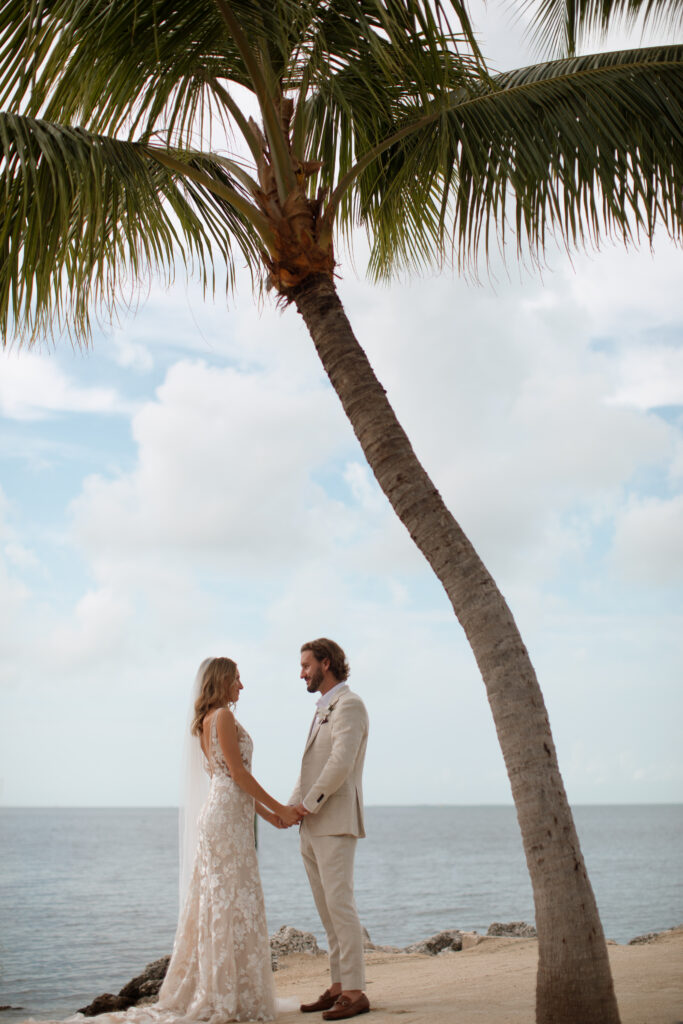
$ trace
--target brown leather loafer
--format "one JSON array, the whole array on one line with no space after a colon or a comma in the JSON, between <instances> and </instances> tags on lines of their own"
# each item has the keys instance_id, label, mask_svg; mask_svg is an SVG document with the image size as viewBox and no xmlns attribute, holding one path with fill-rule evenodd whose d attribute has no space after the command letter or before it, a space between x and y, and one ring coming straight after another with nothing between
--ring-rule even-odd
<instances>
[{"instance_id":1,"label":"brown leather loafer","mask_svg":"<svg viewBox=\"0 0 683 1024\"><path fill-rule=\"evenodd\" d=\"M334 1006L338 996L331 995L330 991L328 988L315 1002L307 1004L301 1004L300 1011L305 1013L328 1010Z\"/></svg>"},{"instance_id":2,"label":"brown leather loafer","mask_svg":"<svg viewBox=\"0 0 683 1024\"><path fill-rule=\"evenodd\" d=\"M357 1000L353 1001L346 996L340 996L336 1001L333 1008L322 1014L324 1020L339 1020L349 1018L361 1014L369 1012L370 1008L370 1004L367 996L363 993Z\"/></svg>"}]
</instances>

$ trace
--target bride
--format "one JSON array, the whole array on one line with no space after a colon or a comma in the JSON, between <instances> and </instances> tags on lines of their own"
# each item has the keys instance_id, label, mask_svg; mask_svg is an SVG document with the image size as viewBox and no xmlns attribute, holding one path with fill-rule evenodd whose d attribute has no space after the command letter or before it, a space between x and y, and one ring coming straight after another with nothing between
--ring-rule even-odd
<instances>
[{"instance_id":1,"label":"bride","mask_svg":"<svg viewBox=\"0 0 683 1024\"><path fill-rule=\"evenodd\" d=\"M253 820L254 810L275 827L287 827L300 820L294 808L279 803L262 788L251 773L252 740L232 711L243 688L237 666L231 659L220 657L203 661L197 676L187 771L190 795L185 807L185 836L181 844L181 894L187 879L188 847L195 847L187 892L183 897L172 956L155 1008L186 1020L218 1022L273 1019L277 1011L262 890L255 848ZM197 819L192 804L201 794L197 770L200 761L210 778L209 791Z\"/></svg>"},{"instance_id":2,"label":"bride","mask_svg":"<svg viewBox=\"0 0 683 1024\"><path fill-rule=\"evenodd\" d=\"M252 739L232 713L243 687L237 666L231 659L220 657L204 660L197 673L185 750L185 792L181 807L180 884L180 911L172 956L156 1003L96 1015L92 1020L98 1024L189 1024L196 1021L220 1024L235 1021L267 1021L298 1006L300 1000L275 998L270 949L254 836L254 811L277 828L289 827L301 819L293 807L281 804L262 788L251 773ZM84 1019L79 1013L62 1022L43 1021L39 1024L76 1024Z\"/></svg>"}]
</instances>

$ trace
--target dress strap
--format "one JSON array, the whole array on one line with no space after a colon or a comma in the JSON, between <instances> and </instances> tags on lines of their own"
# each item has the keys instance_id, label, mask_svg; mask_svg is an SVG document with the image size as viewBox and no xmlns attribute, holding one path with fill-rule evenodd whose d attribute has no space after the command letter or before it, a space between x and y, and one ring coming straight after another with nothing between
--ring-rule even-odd
<instances>
[{"instance_id":1,"label":"dress strap","mask_svg":"<svg viewBox=\"0 0 683 1024\"><path fill-rule=\"evenodd\" d=\"M216 711L213 711L210 723L209 732L206 742L206 750L202 744L200 744L203 753L207 763L209 774L213 777L213 739L215 732L215 723ZM204 735L202 726L202 736Z\"/></svg>"},{"instance_id":2,"label":"dress strap","mask_svg":"<svg viewBox=\"0 0 683 1024\"><path fill-rule=\"evenodd\" d=\"M209 748L211 756L213 757L216 742L216 745L218 741L217 732L217 718L218 708L213 713L210 726L209 741Z\"/></svg>"}]
</instances>

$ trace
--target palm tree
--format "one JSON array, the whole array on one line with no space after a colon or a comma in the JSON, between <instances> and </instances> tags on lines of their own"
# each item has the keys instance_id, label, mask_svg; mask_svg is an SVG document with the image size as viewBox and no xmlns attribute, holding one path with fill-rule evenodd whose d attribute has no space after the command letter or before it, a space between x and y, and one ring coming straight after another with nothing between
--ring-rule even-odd
<instances>
[{"instance_id":1,"label":"palm tree","mask_svg":"<svg viewBox=\"0 0 683 1024\"><path fill-rule=\"evenodd\" d=\"M5 202L0 231L0 318L4 334L27 339L65 328L87 341L93 311L111 311L152 268L170 278L178 258L210 287L224 263L231 281L236 255L246 260L255 278L298 309L380 486L440 580L472 647L483 678L509 775L534 892L539 945L538 1024L616 1024L619 1018L601 924L561 778L541 689L510 611L489 573L422 468L350 326L334 285L334 235L363 224L371 240L370 271L378 276L445 260L452 248L464 263L515 233L519 247L536 255L553 236L573 246L608 236L651 239L657 223L679 238L683 219L683 46L670 46L561 59L497 76L488 73L461 0L98 0L0 0L0 184ZM581 27L640 10L676 21L678 5L652 0L545 0L538 21L543 39L572 53ZM236 139L230 150L217 150L212 132Z\"/></svg>"}]
</instances>

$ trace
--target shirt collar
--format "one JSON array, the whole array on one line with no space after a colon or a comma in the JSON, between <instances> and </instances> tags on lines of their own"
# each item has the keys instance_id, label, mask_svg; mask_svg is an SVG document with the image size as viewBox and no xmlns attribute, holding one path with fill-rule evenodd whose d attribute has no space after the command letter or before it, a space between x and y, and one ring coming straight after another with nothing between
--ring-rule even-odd
<instances>
[{"instance_id":1,"label":"shirt collar","mask_svg":"<svg viewBox=\"0 0 683 1024\"><path fill-rule=\"evenodd\" d=\"M333 687L323 695L318 698L316 706L318 710L322 710L328 707L332 701L342 690L346 688L346 682L340 682Z\"/></svg>"}]
</instances>

